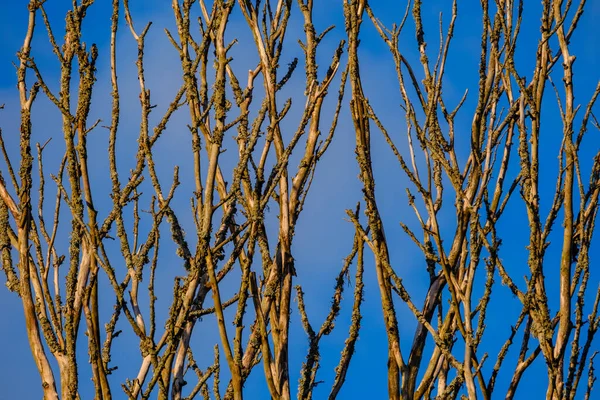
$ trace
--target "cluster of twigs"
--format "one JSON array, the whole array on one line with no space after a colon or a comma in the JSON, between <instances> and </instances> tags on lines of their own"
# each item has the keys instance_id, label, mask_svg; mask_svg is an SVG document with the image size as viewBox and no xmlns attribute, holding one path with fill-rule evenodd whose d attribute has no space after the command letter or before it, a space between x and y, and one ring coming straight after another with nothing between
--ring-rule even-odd
<instances>
[{"instance_id":1,"label":"cluster of twigs","mask_svg":"<svg viewBox=\"0 0 600 400\"><path fill-rule=\"evenodd\" d=\"M464 387L469 398L491 398L499 371L520 327L524 326L520 354L505 397L513 398L524 372L541 353L546 363L549 380L546 399L574 398L600 321L597 313L600 289L587 320L582 316L589 276L589 251L598 207L600 154L595 155L588 186L584 182L578 156L580 146L593 115L592 108L600 92L599 83L580 120L576 121L572 79L574 56L569 53L569 41L582 15L585 2L580 2L576 9L572 2L543 1L542 22L534 74L529 83L516 68L515 51L522 24L523 1L482 1L483 12L478 95L470 132L469 153L464 163L458 162L455 117L465 102L466 94L452 110L443 97L444 74L458 14L456 0L445 36L441 37L435 63L431 64L426 47L421 1L416 1L408 7L401 23L389 30L379 21L366 1L352 1L345 4L346 24L349 40L349 70L352 89L351 110L356 132L357 158L364 187L370 237L364 232L364 239L374 253L388 337L390 398L429 398L436 389L438 398L456 398ZM422 240L407 224L401 226L423 253L430 276L430 287L422 308L413 303L388 256L388 241L383 232L384 223L377 210L370 140L371 123L382 133L412 185L407 191L409 206L414 210L422 232ZM403 155L367 100L362 90L357 49L361 24L365 13L389 48L396 70L406 121L408 157ZM542 102L547 85L552 84L551 70L561 60L563 68L564 95L557 95L563 126L555 194L549 213L542 215L539 205L541 131L543 126ZM527 281L521 286L503 265L500 249L502 232L497 231L498 223L517 187L527 212L530 232ZM496 275L522 303L522 311L487 377L483 365L488 356L479 349L485 332L486 313L492 294ZM550 266L544 255L549 243L548 236L560 213L564 217L562 250L560 264L560 310L554 314L550 310L546 280ZM403 355L399 345L400 335L392 298L394 292L406 303L419 322L409 354ZM399 44L399 38L410 12L412 12L417 48L424 79L420 81ZM449 187L453 194L456 229L453 236L441 234L439 217L442 213L444 191ZM422 363L428 335L434 342L435 346L424 369ZM484 266L485 290L475 291L477 269ZM520 162L517 166L509 161L514 150ZM415 141L423 152L420 159L415 150ZM588 397L593 383L592 378L587 385ZM362 230L359 220L353 219L357 229ZM558 50L549 46L556 39ZM449 299L449 307L444 309L445 299Z\"/></svg>"},{"instance_id":2,"label":"cluster of twigs","mask_svg":"<svg viewBox=\"0 0 600 400\"><path fill-rule=\"evenodd\" d=\"M17 76L21 110L19 170L14 169L2 142L7 175L0 178L0 245L7 286L22 299L29 342L40 375L45 399L77 399L80 395L77 350L84 325L96 399L117 397L112 379L111 350L120 330L130 329L139 340L141 358L138 373L121 386L128 398L220 398L221 353L227 363L226 399L243 399L245 382L254 368L261 364L271 399L291 399L289 354L291 301L295 291L302 324L308 338L308 354L299 374L298 399L310 399L318 382L322 338L333 330L353 262L356 266L350 328L328 397L334 400L344 384L360 331L366 247L373 255L388 343L388 390L390 399L451 398L491 398L501 368L514 341L521 336L521 346L505 397L513 398L528 367L541 355L548 371L547 399L575 398L587 366L587 397L594 383L592 341L600 324L597 312L600 290L586 318L584 308L590 276L590 248L600 192L600 152L595 156L587 184L578 155L589 124L600 128L591 111L600 92L600 83L579 119L573 93L573 57L568 46L586 2L544 0L535 71L529 82L515 64L515 51L522 24L523 1L482 0L482 31L478 89L465 162L459 162L456 117L467 95L452 109L445 102L442 88L459 7L454 0L449 24L433 64L426 46L421 1L410 3L400 24L386 29L366 0L343 0L346 40L341 40L324 72L318 68L317 55L320 43L333 26L317 33L313 21L314 1L184 0L171 2L177 31L165 33L180 57L182 84L156 126L149 117L154 107L146 81L144 52L150 24L140 29L126 1L113 0L110 51L112 102L107 156L112 187L108 212L100 213L95 205L108 201L90 179L87 137L100 123L89 119L99 54L95 45L87 47L81 35L86 15L93 11L93 0L75 1L67 14L63 44L54 34L42 0L30 0L28 30L20 52ZM355 233L353 246L338 275L328 316L318 329L309 321L302 288L293 284L297 269L292 252L293 235L318 166L334 137L348 82L349 106L356 136L356 156L363 188L366 225L361 222L360 208L347 212ZM422 305L412 299L390 257L384 222L378 209L371 135L372 128L382 134L410 182L408 202L418 221L417 227L401 226L421 251L429 278L429 289ZM406 146L395 145L397 135L385 128L362 89L359 48L363 19L373 24L391 53L406 119ZM117 152L122 114L117 65L117 37L123 17L137 45L137 77L140 87L140 127L134 167L124 179ZM178 167L167 184L157 173L158 146L174 113L188 110L194 184L191 205L195 234L183 231L181 221L191 211L174 208L173 201L180 183ZM32 150L32 107L40 89L61 113L65 150L57 175L51 175L57 190L52 222L46 221L43 145L37 145L37 171ZM563 126L555 193L549 212L542 215L539 204L542 107L553 71L562 65L563 90L556 90ZM498 222L519 193L529 221L528 274L522 285L504 265ZM503 295L495 283L497 276L522 303L522 311L494 362L481 347L491 295ZM156 273L163 242L173 244L185 270L176 280L167 320L157 318ZM300 13L305 31L299 40L304 56L305 92L283 100L281 92L299 66L296 58L282 70L282 53L292 12ZM242 78L232 65L231 51L239 44L225 40L233 9L243 14L258 60ZM53 91L33 58L31 45L38 22L42 21L60 67L59 91ZM219 337L212 366L200 370L190 343L197 324L207 314L215 314ZM563 217L558 311L551 311L546 276L550 274L545 254L557 218ZM423 78L405 57L399 39L411 12ZM395 306L404 301L418 322L410 349L402 349L400 337L411 333L400 328ZM226 136L235 132L236 163L231 167L222 161ZM324 103L339 81L330 126L322 133ZM457 222L453 235L442 234L440 215L453 214ZM117 299L110 321L100 321L99 305ZM60 230L69 222L68 254L59 253ZM236 276L235 296L224 297L223 279ZM107 277L114 293L99 293L99 275ZM268 207L278 209L276 227L265 220ZM443 208L443 199L449 189L455 202ZM295 129L289 112L294 107L299 110ZM225 318L228 306L236 309L234 319ZM142 196L142 183L152 189L151 196ZM292 152L300 157L298 166L290 165ZM112 250L108 242L115 238L121 251ZM165 227L171 230L171 238L161 236ZM146 294L140 283L148 281Z\"/></svg>"}]
</instances>

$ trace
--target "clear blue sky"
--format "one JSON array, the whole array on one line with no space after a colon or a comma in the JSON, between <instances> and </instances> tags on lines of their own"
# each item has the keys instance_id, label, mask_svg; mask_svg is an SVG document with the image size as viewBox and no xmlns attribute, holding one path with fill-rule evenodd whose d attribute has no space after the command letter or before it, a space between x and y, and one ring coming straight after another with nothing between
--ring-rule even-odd
<instances>
[{"instance_id":1,"label":"clear blue sky","mask_svg":"<svg viewBox=\"0 0 600 400\"><path fill-rule=\"evenodd\" d=\"M345 209L354 207L361 195L354 153L354 135L348 113L345 108L334 142L319 167L294 240L293 251L299 276L296 282L303 285L312 326L319 326L328 310L335 277L351 246L353 229L345 219ZM380 136L373 132L378 197L391 250L392 264L403 278L415 302L421 305L429 282L422 255L402 231L398 222L415 223L412 212L406 205L407 180ZM368 254L363 322L357 349L340 399L387 398L386 375L387 346L372 256ZM41 389L26 337L20 298L0 287L0 303L3 321L0 331L0 400L41 398ZM170 1L131 1L134 19L139 29L149 20L154 22L147 40L146 61L147 83L157 108L154 119L167 107L180 83L178 57L161 28L166 27L175 32ZM460 1L453 49L450 54L444 92L449 103L456 102L467 87L471 94L457 120L463 134L457 140L468 147L469 129L476 98L480 32L480 2L473 0ZM0 6L0 104L7 104L0 114L0 124L14 162L18 156L18 94L16 90L15 55L22 43L27 21L26 2L9 1ZM404 121L392 58L369 22L363 24L361 51L363 78L367 96L387 127L399 131L397 143L403 143ZM121 20L119 46L119 73L123 111L120 138L120 167L125 175L134 162L128 146L135 145L139 124L138 87L135 71L135 43ZM572 52L578 57L575 66L576 101L586 104L598 79L600 68L599 1L591 1L572 43ZM98 0L90 9L84 27L84 41L99 45L98 78L91 118L101 118L106 125L110 119L110 90L108 49L110 34L110 3ZM157 161L165 186L170 180L173 165L181 165L181 183L174 207L188 213L192 188L189 154L175 153L180 146L189 146L186 111L177 114L158 146ZM501 257L517 280L526 273L528 233L524 206L515 195L502 222L500 233L503 240ZM494 359L519 311L521 306L506 287L496 284L496 299L489 304L487 336L482 347ZM315 390L315 399L326 398L333 381L334 373L348 328L352 288L348 288L334 334L322 340L320 379L325 382ZM552 92L543 129L542 189L542 207L548 208L554 189L558 149L562 133ZM34 141L42 143L54 136L47 150L47 171L54 174L63 150L60 116L41 94L34 108ZM108 134L100 127L90 136L91 160L94 166L93 177L97 188L96 201L102 217L110 205L106 150ZM135 338L125 332L115 343L113 363L120 367L112 377L114 398L123 398L119 383L135 376L141 359ZM338 41L344 37L341 0L319 0L315 17L318 31L331 24L337 25L320 51L320 65L326 65ZM530 77L538 39L539 2L526 2L524 23L516 67ZM52 88L57 89L58 67L39 18L32 53ZM234 67L241 73L251 67L256 57L249 46L247 27L236 6L228 37L239 37L243 44L234 49ZM212 346L218 339L213 318L207 317L196 331L192 345L199 351L197 359L203 368L212 363ZM290 362L293 392L308 344L295 308L293 312ZM438 47L438 12L443 9L445 27L449 20L449 1L428 1L425 18L426 38L432 51ZM546 386L545 367L540 357L524 376L519 398L539 398ZM179 258L165 254L160 275L160 310L165 311L172 286L172 277L183 272ZM381 0L372 2L374 10L388 27L402 18L405 2ZM288 45L281 64L303 55L295 39L303 32L296 8L288 34ZM416 319L399 301L397 305L403 348L410 349ZM45 5L57 36L62 36L64 16L71 1L49 0ZM81 341L80 384L82 399L92 398L92 385L87 367L86 343ZM549 290L556 292L559 240L556 236L547 256ZM256 368L247 384L247 398L267 398L261 368ZM417 62L413 26L409 20L401 39L407 56ZM509 357L496 385L499 397L508 384L514 364L514 351ZM589 160L599 149L598 131L590 131L581 158ZM298 69L287 93L302 93L304 73ZM106 285L107 294L102 323L108 321L114 297ZM451 206L442 221L448 233L455 229ZM53 207L53 185L48 184L47 210ZM600 274L592 268L590 290L597 286ZM183 221L185 230L193 232L192 222ZM597 249L591 255L593 264L600 254ZM232 282L225 293L237 291ZM123 318L121 328L130 330ZM232 147L230 157L237 153Z\"/></svg>"}]
</instances>

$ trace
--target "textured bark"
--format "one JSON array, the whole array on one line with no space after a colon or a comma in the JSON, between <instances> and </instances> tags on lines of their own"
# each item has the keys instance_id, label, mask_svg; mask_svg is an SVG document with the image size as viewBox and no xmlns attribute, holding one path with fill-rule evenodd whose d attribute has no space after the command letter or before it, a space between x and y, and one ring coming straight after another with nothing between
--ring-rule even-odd
<instances>
[{"instance_id":1,"label":"textured bark","mask_svg":"<svg viewBox=\"0 0 600 400\"><path fill-rule=\"evenodd\" d=\"M71 4L61 27L45 12L50 3L30 0L24 42L17 55L16 92L20 107L19 153L10 154L0 131L0 147L6 164L0 177L0 251L7 287L21 298L27 335L45 399L80 399L87 388L80 380L81 371L91 372L94 399L143 398L175 399L210 398L234 400L263 397L279 400L322 398L319 385L328 385L329 400L349 396L343 385L351 378L366 386L369 366L352 364L363 325L365 290L380 300L387 351L387 394L391 400L519 397L524 375L537 359L547 367L547 400L593 397L595 336L600 326L600 291L590 279L591 250L600 193L600 154L588 132L600 128L595 115L600 82L582 108L575 100L578 67L574 34L583 17L587 1L542 0L538 37L523 36L524 12L531 4L516 0L480 1L479 22L465 20L460 7L474 7L458 0L441 5L440 28L430 26L429 3L409 1L404 15L369 0L343 0L340 7L311 0L171 0L175 32L164 31L180 61L180 69L163 72L181 79L171 100L150 95L156 77L148 76L152 23L143 21L127 0L112 0L109 46L89 44L86 29L100 2L85 0ZM340 121L350 127L362 197L348 200L357 207L346 212L354 241L337 274L326 316L318 326L306 299L320 294L297 284L315 278L294 257L305 252L297 238L305 206L309 194L324 204L331 188L311 189L314 177L323 174L319 162L335 142ZM450 82L450 68L468 70L453 54L457 24L472 24L480 32L478 81L459 100L454 93L463 82ZM410 245L396 250L401 238L390 235L389 198L403 182L381 184L386 172L378 161L384 141L406 179L407 207L393 204ZM332 382L320 381L327 337L341 318L349 318L349 326ZM516 206L527 216L514 224L528 234L527 263L519 270L504 264L514 251L501 242L514 233L505 228ZM61 136L37 145L37 172L31 143L55 128L34 125L36 97L44 95L61 115ZM139 343L139 366L126 382L115 382L112 354L120 350L122 331ZM486 328L491 303L513 301L521 309L517 320L505 322L507 341L498 343ZM397 81L386 83L386 94L371 90L370 48L385 47ZM110 60L110 116L94 121L98 70ZM301 329L294 325L294 300L309 347L302 365L292 365L291 346ZM177 112L188 117L189 145L172 150L170 141ZM116 72L128 61L116 48L122 39L134 39L135 75L119 77ZM541 171L551 140L560 130L562 139L556 171ZM124 107L121 79L137 81L140 108ZM255 367L262 369L268 393L252 393L244 386ZM402 279L419 275L429 282L424 298L415 299ZM377 97L401 101L393 116L379 117ZM94 148L87 136L108 128L108 150ZM537 46L532 65L514 55L528 41ZM122 148L132 120L139 124L136 147ZM320 29L322 20L344 19L344 26ZM99 175L111 180L110 196L105 196ZM56 59L49 62L40 42L51 48ZM104 155L108 166L105 171L93 164ZM509 386L505 394L496 389L499 378ZM405 128L392 125L398 115L405 117ZM176 165L169 179L164 172L168 161ZM212 322L217 343L205 336ZM554 194L549 205L539 199L551 190ZM429 49L428 44L439 35L439 48ZM417 323L414 332L406 329L408 318ZM52 61L59 72L55 77L47 71ZM296 369L300 371L298 385L290 380ZM55 208L46 210L50 190ZM113 304L110 319L100 313ZM351 290L352 301L344 301L344 290ZM504 361L512 350L517 363ZM333 234L327 250L338 246ZM172 283L163 277L176 270ZM551 243L551 229L561 238ZM79 354L87 343L87 360ZM297 49L303 57L289 58ZM396 17L396 26L383 25ZM372 267L374 282L366 278ZM187 209L180 199L191 199ZM43 53L44 65L35 61Z\"/></svg>"}]
</instances>

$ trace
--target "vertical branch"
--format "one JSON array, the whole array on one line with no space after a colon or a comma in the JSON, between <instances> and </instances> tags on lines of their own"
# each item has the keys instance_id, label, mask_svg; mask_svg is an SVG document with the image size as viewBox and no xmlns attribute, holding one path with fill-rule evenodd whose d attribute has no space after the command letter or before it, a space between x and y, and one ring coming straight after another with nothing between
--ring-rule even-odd
<instances>
[{"instance_id":1,"label":"vertical branch","mask_svg":"<svg viewBox=\"0 0 600 400\"><path fill-rule=\"evenodd\" d=\"M356 134L356 150L357 160L361 173L360 177L363 184L367 215L373 243L376 250L376 257L375 262L384 318L388 339L388 394L391 399L400 399L400 375L406 367L399 345L399 337L398 324L394 307L391 296L391 286L390 279L383 265L389 265L389 257L386 238L383 232L383 224L377 208L374 180L372 169L370 149L371 141L370 137L369 118L366 107L366 102L362 88L359 66L358 47L360 27L365 4L364 0L351 0L344 2L344 9L348 39L348 51L350 84L352 88L352 97L350 101L351 114Z\"/></svg>"},{"instance_id":2,"label":"vertical branch","mask_svg":"<svg viewBox=\"0 0 600 400\"><path fill-rule=\"evenodd\" d=\"M32 132L31 115L31 108L40 87L36 82L28 93L26 82L27 61L29 60L35 27L35 19L39 5L38 1L33 0L29 2L28 26L23 45L19 53L19 66L17 70L17 85L19 93L21 109L20 144L20 154L21 162L19 171L20 185L18 193L19 202L17 207L11 207L13 215L17 223L17 250L19 257L18 265L19 275L19 292L23 305L27 334L33 357L41 379L45 399L55 399L59 398L53 373L42 342L39 323L37 317L31 289L31 273L37 273L35 267L30 264L29 247L30 229L32 225L32 208L31 199L33 158L31 154L31 136ZM3 202L7 203L8 197L4 184L2 184Z\"/></svg>"}]
</instances>

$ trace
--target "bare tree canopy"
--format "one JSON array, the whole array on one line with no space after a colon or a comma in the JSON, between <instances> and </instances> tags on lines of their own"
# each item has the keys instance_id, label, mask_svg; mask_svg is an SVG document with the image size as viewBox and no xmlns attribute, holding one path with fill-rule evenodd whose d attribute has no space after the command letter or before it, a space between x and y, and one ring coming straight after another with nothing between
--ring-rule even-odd
<instances>
[{"instance_id":1,"label":"bare tree canopy","mask_svg":"<svg viewBox=\"0 0 600 400\"><path fill-rule=\"evenodd\" d=\"M600 2L580 0L410 1L380 0L139 0L33 0L0 4L0 152L0 251L2 275L0 338L0 398L15 399L293 399L588 399L599 398L593 361L598 353L600 282L598 239L594 235L600 192L600 24Z\"/></svg>"}]
</instances>

